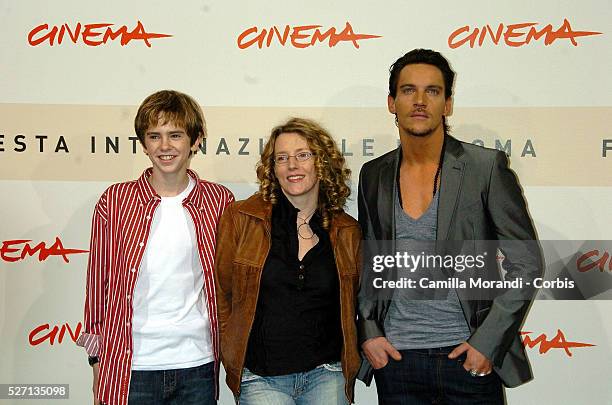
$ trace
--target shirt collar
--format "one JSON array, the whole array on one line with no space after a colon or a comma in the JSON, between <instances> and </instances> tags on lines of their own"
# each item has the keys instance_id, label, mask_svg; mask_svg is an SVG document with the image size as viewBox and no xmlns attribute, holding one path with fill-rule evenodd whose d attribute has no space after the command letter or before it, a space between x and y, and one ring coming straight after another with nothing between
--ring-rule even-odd
<instances>
[{"instance_id":1,"label":"shirt collar","mask_svg":"<svg viewBox=\"0 0 612 405\"><path fill-rule=\"evenodd\" d=\"M161 198L156 192L147 179L152 175L152 168L147 168L137 180L137 186L140 198L143 203L147 203L153 200L160 200ZM203 198L199 185L200 180L198 176L194 171L187 169L187 174L196 182L195 186L185 199L186 202L191 203L197 206L201 205Z\"/></svg>"},{"instance_id":2,"label":"shirt collar","mask_svg":"<svg viewBox=\"0 0 612 405\"><path fill-rule=\"evenodd\" d=\"M286 196L281 190L276 190L277 203L277 207L273 207L273 217L274 215L274 211L278 209L279 219L285 220L289 223L295 223L299 212L300 212L289 200ZM309 225L312 227L320 228L322 219L319 213L318 207L308 220Z\"/></svg>"}]
</instances>

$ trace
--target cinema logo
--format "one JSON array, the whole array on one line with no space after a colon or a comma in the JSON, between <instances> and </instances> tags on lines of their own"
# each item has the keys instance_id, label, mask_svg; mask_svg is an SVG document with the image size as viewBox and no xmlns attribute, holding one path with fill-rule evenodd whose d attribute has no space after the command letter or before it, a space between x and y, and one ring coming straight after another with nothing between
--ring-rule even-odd
<instances>
[{"instance_id":1,"label":"cinema logo","mask_svg":"<svg viewBox=\"0 0 612 405\"><path fill-rule=\"evenodd\" d=\"M605 251L600 252L599 250L595 249L581 255L576 261L576 266L579 272L587 272L593 269L598 268L600 272L604 272L607 266L608 271L612 272L612 258L609 252Z\"/></svg>"},{"instance_id":2,"label":"cinema logo","mask_svg":"<svg viewBox=\"0 0 612 405\"><path fill-rule=\"evenodd\" d=\"M78 321L76 327L72 327L69 323L65 323L51 327L49 323L46 323L36 327L28 334L28 339L30 346L37 346L46 343L52 346L57 342L59 344L63 343L64 339L68 337L70 341L76 343L82 329L82 323Z\"/></svg>"},{"instance_id":3,"label":"cinema logo","mask_svg":"<svg viewBox=\"0 0 612 405\"><path fill-rule=\"evenodd\" d=\"M578 46L577 38L602 34L601 32L587 31L574 31L571 26L568 20L564 19L562 24L556 30L551 23L542 27L536 22L529 22L513 24L508 24L500 23L495 27L488 24L481 27L465 25L452 32L448 38L448 45L452 50L468 44L471 49L476 46L481 47L486 43L491 43L496 46L505 44L510 47L522 47L538 41L542 42L547 46L552 45L554 42L563 40L570 41L573 46Z\"/></svg>"},{"instance_id":4,"label":"cinema logo","mask_svg":"<svg viewBox=\"0 0 612 405\"><path fill-rule=\"evenodd\" d=\"M150 48L151 44L150 40L169 37L173 35L147 32L141 21L137 21L135 27L131 29L126 25L116 26L111 23L97 23L83 24L79 22L71 26L67 23L57 26L50 26L46 23L41 24L32 29L28 35L28 43L33 47L46 44L50 46L61 45L64 41L93 47L105 44L110 41L118 41L123 47L133 41L140 41Z\"/></svg>"},{"instance_id":5,"label":"cinema logo","mask_svg":"<svg viewBox=\"0 0 612 405\"><path fill-rule=\"evenodd\" d=\"M379 38L382 36L376 35L355 33L350 23L346 22L344 27L341 32L334 27L325 29L320 25L306 25L294 26L286 25L280 29L277 25L269 28L260 28L256 26L251 27L243 31L237 38L237 44L240 49L246 49L255 45L260 49L264 47L269 48L274 42L282 47L291 46L295 48L302 49L314 46L319 43L327 43L328 47L333 47L342 42L349 42L358 50L360 46L359 41L370 39Z\"/></svg>"},{"instance_id":6,"label":"cinema logo","mask_svg":"<svg viewBox=\"0 0 612 405\"><path fill-rule=\"evenodd\" d=\"M37 255L39 262L45 261L49 256L58 256L62 258L65 263L69 263L69 255L76 254L87 253L87 250L73 249L69 249L64 247L62 242L59 237L56 237L54 243L48 247L44 241L33 245L31 240L20 239L3 241L0 247L0 261L9 262L17 262L23 260L27 257L32 257Z\"/></svg>"},{"instance_id":7,"label":"cinema logo","mask_svg":"<svg viewBox=\"0 0 612 405\"><path fill-rule=\"evenodd\" d=\"M570 349L596 346L596 345L588 343L568 341L562 331L558 329L556 334L552 339L548 339L547 335L543 333L532 339L532 332L528 331L519 332L523 339L524 346L532 349L538 345L540 355L541 354L547 354L551 349L563 350L568 357L574 356Z\"/></svg>"}]
</instances>

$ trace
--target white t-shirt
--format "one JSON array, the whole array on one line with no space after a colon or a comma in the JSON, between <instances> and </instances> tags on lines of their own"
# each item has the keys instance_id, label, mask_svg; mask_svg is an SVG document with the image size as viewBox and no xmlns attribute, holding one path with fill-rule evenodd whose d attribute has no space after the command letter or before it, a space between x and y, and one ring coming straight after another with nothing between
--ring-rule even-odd
<instances>
[{"instance_id":1,"label":"white t-shirt","mask_svg":"<svg viewBox=\"0 0 612 405\"><path fill-rule=\"evenodd\" d=\"M132 370L164 370L194 367L210 362L214 359L210 331L210 322L206 308L206 296L203 291L203 274L193 222L191 217L181 203L195 186L195 181L189 177L189 184L183 192L174 197L162 197L161 202L155 212L145 253L142 261L133 295L133 317L132 322L133 344Z\"/></svg>"}]
</instances>

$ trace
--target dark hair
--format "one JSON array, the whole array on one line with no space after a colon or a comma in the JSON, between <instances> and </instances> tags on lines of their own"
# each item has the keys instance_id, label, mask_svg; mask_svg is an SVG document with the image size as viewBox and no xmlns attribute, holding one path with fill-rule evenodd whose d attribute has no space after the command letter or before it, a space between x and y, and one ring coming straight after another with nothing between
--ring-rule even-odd
<instances>
[{"instance_id":1,"label":"dark hair","mask_svg":"<svg viewBox=\"0 0 612 405\"><path fill-rule=\"evenodd\" d=\"M190 138L190 143L192 147L199 137L206 137L206 125L201 108L193 98L183 93L172 90L163 90L152 94L145 99L140 106L136 115L134 124L136 133L140 142L144 145L144 137L146 132L149 127L157 125L161 119L165 123L172 122L176 125L182 127Z\"/></svg>"},{"instance_id":2,"label":"dark hair","mask_svg":"<svg viewBox=\"0 0 612 405\"><path fill-rule=\"evenodd\" d=\"M396 98L398 80L401 71L405 66L413 64L427 64L437 67L443 75L445 91L445 98L447 99L452 96L452 90L454 82L455 73L451 68L447 60L439 53L435 51L427 49L414 49L404 55L394 62L390 67L389 86L389 94L392 98Z\"/></svg>"}]
</instances>

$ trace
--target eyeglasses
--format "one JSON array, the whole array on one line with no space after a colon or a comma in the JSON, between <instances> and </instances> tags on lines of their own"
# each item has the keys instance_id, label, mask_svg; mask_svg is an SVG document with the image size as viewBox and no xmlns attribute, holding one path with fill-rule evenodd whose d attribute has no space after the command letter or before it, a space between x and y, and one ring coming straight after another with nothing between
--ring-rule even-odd
<instances>
[{"instance_id":1,"label":"eyeglasses","mask_svg":"<svg viewBox=\"0 0 612 405\"><path fill-rule=\"evenodd\" d=\"M284 165L288 163L290 158L293 157L299 162L304 162L310 159L310 158L315 155L311 152L309 151L302 151L304 152L300 152L295 155L281 154L279 154L275 156L274 161L277 165Z\"/></svg>"}]
</instances>

